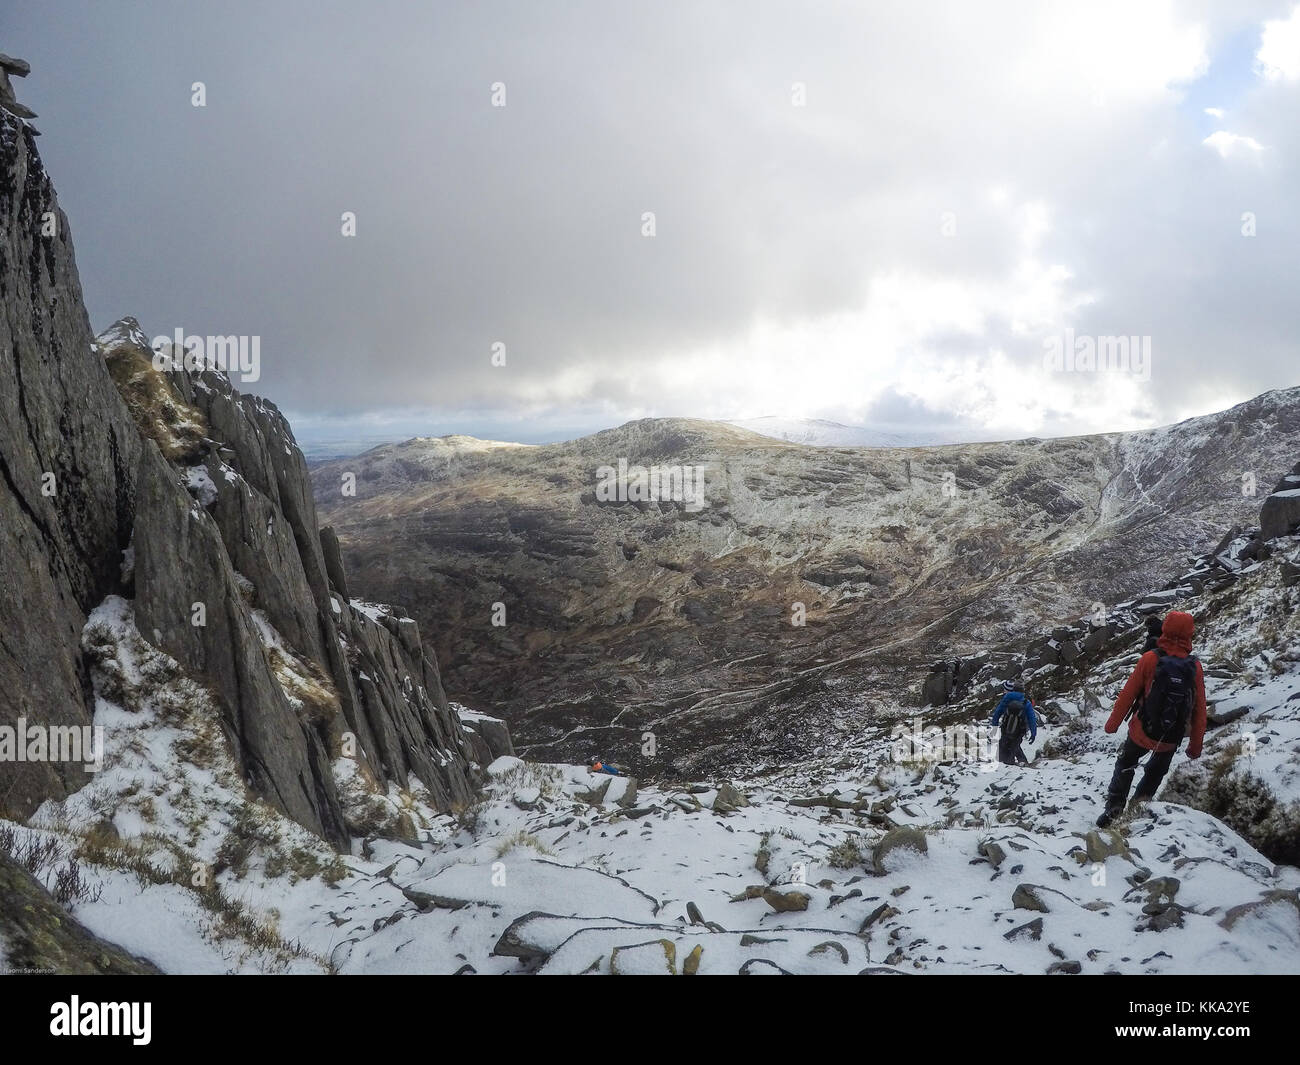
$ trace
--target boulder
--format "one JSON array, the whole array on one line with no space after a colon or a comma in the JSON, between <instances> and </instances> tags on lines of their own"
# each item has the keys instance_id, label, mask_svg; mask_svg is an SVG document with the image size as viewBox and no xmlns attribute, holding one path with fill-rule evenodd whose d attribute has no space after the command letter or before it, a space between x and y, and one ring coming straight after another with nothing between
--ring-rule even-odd
<instances>
[{"instance_id":1,"label":"boulder","mask_svg":"<svg viewBox=\"0 0 1300 1065\"><path fill-rule=\"evenodd\" d=\"M864 932L877 922L886 920L899 914L899 910L887 903L880 903L863 921L858 930L859 934Z\"/></svg>"},{"instance_id":2,"label":"boulder","mask_svg":"<svg viewBox=\"0 0 1300 1065\"><path fill-rule=\"evenodd\" d=\"M921 695L922 705L929 706L946 704L952 692L954 685L954 676L948 664L942 664L935 667L923 682Z\"/></svg>"},{"instance_id":3,"label":"boulder","mask_svg":"<svg viewBox=\"0 0 1300 1065\"><path fill-rule=\"evenodd\" d=\"M1129 849L1123 837L1116 829L1090 829L1085 836L1085 848L1088 862L1102 862L1111 857L1131 858Z\"/></svg>"},{"instance_id":4,"label":"boulder","mask_svg":"<svg viewBox=\"0 0 1300 1065\"><path fill-rule=\"evenodd\" d=\"M718 789L713 802L712 809L719 813L731 813L750 805L748 798L740 791L729 783L723 783Z\"/></svg>"},{"instance_id":5,"label":"boulder","mask_svg":"<svg viewBox=\"0 0 1300 1065\"><path fill-rule=\"evenodd\" d=\"M871 857L871 870L878 875L885 875L895 862L891 860L891 855L897 857L907 854L924 856L928 854L928 845L926 835L921 829L910 826L901 826L889 830L873 847Z\"/></svg>"},{"instance_id":6,"label":"boulder","mask_svg":"<svg viewBox=\"0 0 1300 1065\"><path fill-rule=\"evenodd\" d=\"M502 757L513 757L515 753L508 727L504 721L487 715L461 709L458 715L460 721L475 752L476 759L483 765L488 765Z\"/></svg>"},{"instance_id":7,"label":"boulder","mask_svg":"<svg viewBox=\"0 0 1300 1065\"><path fill-rule=\"evenodd\" d=\"M1012 904L1014 908L1045 913L1050 912L1049 908L1041 897L1040 893L1043 889L1037 885L1027 884L1020 884L1015 888L1012 898Z\"/></svg>"},{"instance_id":8,"label":"boulder","mask_svg":"<svg viewBox=\"0 0 1300 1065\"><path fill-rule=\"evenodd\" d=\"M1043 931L1043 919L1039 916L1024 924L1018 926L1004 934L1004 939L1014 942L1022 940L1031 941L1040 941Z\"/></svg>"},{"instance_id":9,"label":"boulder","mask_svg":"<svg viewBox=\"0 0 1300 1065\"><path fill-rule=\"evenodd\" d=\"M1290 534L1300 523L1300 488L1288 488L1287 490L1275 492L1266 498L1260 512L1261 538L1266 541Z\"/></svg>"},{"instance_id":10,"label":"boulder","mask_svg":"<svg viewBox=\"0 0 1300 1065\"><path fill-rule=\"evenodd\" d=\"M772 888L766 888L762 893L761 897L775 912L798 912L807 910L810 902L810 897L807 893L798 891L783 891Z\"/></svg>"},{"instance_id":11,"label":"boulder","mask_svg":"<svg viewBox=\"0 0 1300 1065\"><path fill-rule=\"evenodd\" d=\"M1101 651L1109 641L1113 633L1112 627L1108 625L1103 625L1092 629L1084 639L1082 645L1082 651L1090 655Z\"/></svg>"}]
</instances>

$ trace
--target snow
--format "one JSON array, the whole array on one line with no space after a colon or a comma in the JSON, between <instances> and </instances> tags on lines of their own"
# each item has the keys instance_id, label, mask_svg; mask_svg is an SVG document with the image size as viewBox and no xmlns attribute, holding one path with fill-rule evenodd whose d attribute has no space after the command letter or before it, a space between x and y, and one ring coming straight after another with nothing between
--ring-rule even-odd
<instances>
[{"instance_id":1,"label":"snow","mask_svg":"<svg viewBox=\"0 0 1300 1065\"><path fill-rule=\"evenodd\" d=\"M373 621L378 622L382 618L390 614L391 609L388 605L371 603L361 599L351 599L350 604L353 609L361 613Z\"/></svg>"},{"instance_id":2,"label":"snow","mask_svg":"<svg viewBox=\"0 0 1300 1065\"><path fill-rule=\"evenodd\" d=\"M197 465L186 469L186 482L189 491L203 507L211 506L216 500L218 496L217 488L212 480L206 465Z\"/></svg>"}]
</instances>

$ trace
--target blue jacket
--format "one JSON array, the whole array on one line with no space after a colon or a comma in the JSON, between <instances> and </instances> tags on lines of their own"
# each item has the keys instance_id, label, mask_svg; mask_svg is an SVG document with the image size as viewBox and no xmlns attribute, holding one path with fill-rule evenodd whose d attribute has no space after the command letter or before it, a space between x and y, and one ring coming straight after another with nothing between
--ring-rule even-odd
<instances>
[{"instance_id":1,"label":"blue jacket","mask_svg":"<svg viewBox=\"0 0 1300 1065\"><path fill-rule=\"evenodd\" d=\"M1036 714L1031 700L1022 692L1012 691L1004 694L993 713L990 724L996 726L1010 703L1017 700L1023 700L1025 705L1025 717L1029 732L1031 742L1036 739L1037 725Z\"/></svg>"}]
</instances>

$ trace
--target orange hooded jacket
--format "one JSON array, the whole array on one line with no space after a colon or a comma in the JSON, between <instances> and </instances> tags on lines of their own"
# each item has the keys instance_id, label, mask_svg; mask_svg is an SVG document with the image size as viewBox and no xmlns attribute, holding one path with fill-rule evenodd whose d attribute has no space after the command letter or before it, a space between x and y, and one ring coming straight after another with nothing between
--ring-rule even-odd
<instances>
[{"instance_id":1,"label":"orange hooded jacket","mask_svg":"<svg viewBox=\"0 0 1300 1065\"><path fill-rule=\"evenodd\" d=\"M1149 692L1155 677L1159 657L1154 650L1143 655L1119 695L1105 727L1107 733L1115 733L1139 694L1145 697ZM1191 614L1174 611L1166 617L1157 646L1167 654L1185 658L1191 654L1194 620ZM1189 724L1191 731L1186 755L1194 760L1201 754L1207 711L1203 669L1197 662L1195 703ZM1165 752L1176 749L1177 744L1156 742L1147 736L1141 725L1139 715L1135 714L1129 723L1129 738L1149 751Z\"/></svg>"}]
</instances>

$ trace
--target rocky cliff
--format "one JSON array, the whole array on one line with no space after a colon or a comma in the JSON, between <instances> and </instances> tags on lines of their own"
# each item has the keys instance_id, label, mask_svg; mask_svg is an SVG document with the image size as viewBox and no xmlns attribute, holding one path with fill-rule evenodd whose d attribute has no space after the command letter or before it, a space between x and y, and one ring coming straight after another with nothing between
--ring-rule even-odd
<instances>
[{"instance_id":1,"label":"rocky cliff","mask_svg":"<svg viewBox=\"0 0 1300 1065\"><path fill-rule=\"evenodd\" d=\"M139 437L103 363L93 354L93 337L83 304L67 222L36 150L33 132L8 111L0 111L0 553L4 594L0 594L0 725L12 725L19 716L53 725L89 724L92 710L89 682L77 648L87 612L118 584L122 551L129 542L133 522L135 472L142 450ZM80 768L45 761L0 766L0 807L28 812L42 799L85 781Z\"/></svg>"},{"instance_id":2,"label":"rocky cliff","mask_svg":"<svg viewBox=\"0 0 1300 1065\"><path fill-rule=\"evenodd\" d=\"M431 808L444 811L471 802L480 765L508 749L509 740L461 728L414 621L386 608L358 608L348 598L336 539L319 528L305 463L284 417L266 400L240 394L220 369L157 365L144 332L128 317L94 339L82 301L68 228L27 126L5 112L0 115L0 343L0 553L5 561L0 620L0 724L90 724L100 692L86 655L86 618L109 597L122 598L142 639L175 663L211 697L240 774L252 793L338 848L346 845L353 829L338 780L356 768L375 790L421 784ZM44 799L61 797L86 783L82 766L38 761L0 764L0 813L24 818Z\"/></svg>"}]
</instances>

